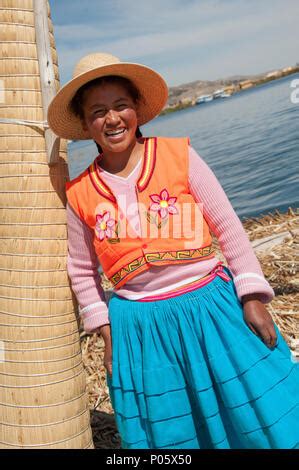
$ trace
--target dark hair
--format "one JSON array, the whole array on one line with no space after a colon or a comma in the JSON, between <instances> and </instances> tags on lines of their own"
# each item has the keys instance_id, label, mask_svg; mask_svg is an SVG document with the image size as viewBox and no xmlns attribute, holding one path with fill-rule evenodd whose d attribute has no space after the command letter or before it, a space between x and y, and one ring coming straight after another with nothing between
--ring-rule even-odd
<instances>
[{"instance_id":1,"label":"dark hair","mask_svg":"<svg viewBox=\"0 0 299 470\"><path fill-rule=\"evenodd\" d=\"M132 81L125 77L114 75L107 75L109 76L100 77L90 81L78 89L71 101L70 104L71 111L83 121L84 115L83 108L85 92L89 90L94 87L102 85L107 83L111 84L119 84L123 86L131 97L135 104L137 104L143 100L143 98L138 89ZM142 137L142 134L138 126L135 134L137 138ZM99 153L102 153L102 149L98 143L94 141L98 149Z\"/></svg>"}]
</instances>

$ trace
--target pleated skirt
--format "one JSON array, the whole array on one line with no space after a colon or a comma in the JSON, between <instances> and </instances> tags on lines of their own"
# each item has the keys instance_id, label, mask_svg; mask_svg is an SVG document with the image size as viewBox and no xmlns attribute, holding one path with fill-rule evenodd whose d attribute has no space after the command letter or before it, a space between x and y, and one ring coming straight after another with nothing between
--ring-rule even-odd
<instances>
[{"instance_id":1,"label":"pleated skirt","mask_svg":"<svg viewBox=\"0 0 299 470\"><path fill-rule=\"evenodd\" d=\"M107 372L106 377L117 426L121 439L121 448L134 449L285 449L299 448L299 366L275 323L277 345L271 349L249 329L243 318L243 307L237 295L230 271L226 266L225 271L232 279L228 282L217 275L211 282L195 290L168 299L146 302L128 300L113 293L108 304L112 339L112 377Z\"/></svg>"}]
</instances>

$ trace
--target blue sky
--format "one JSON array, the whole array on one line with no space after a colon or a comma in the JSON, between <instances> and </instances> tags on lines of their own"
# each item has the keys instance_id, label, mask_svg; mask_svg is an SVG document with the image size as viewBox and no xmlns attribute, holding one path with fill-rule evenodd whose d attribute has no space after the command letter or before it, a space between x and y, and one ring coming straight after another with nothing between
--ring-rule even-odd
<instances>
[{"instance_id":1,"label":"blue sky","mask_svg":"<svg viewBox=\"0 0 299 470\"><path fill-rule=\"evenodd\" d=\"M299 0L56 0L50 0L50 4L62 84L71 79L74 66L81 57L92 52L108 52L119 57L125 61L142 63L153 68L163 75L170 87L196 80L210 80L237 75L253 74L284 67L299 62L298 32Z\"/></svg>"}]
</instances>

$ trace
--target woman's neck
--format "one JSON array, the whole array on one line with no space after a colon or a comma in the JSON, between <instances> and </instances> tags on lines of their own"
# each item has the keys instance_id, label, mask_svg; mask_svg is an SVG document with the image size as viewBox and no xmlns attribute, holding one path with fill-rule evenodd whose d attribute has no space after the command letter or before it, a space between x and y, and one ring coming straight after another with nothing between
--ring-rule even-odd
<instances>
[{"instance_id":1,"label":"woman's neck","mask_svg":"<svg viewBox=\"0 0 299 470\"><path fill-rule=\"evenodd\" d=\"M99 166L104 170L110 173L114 174L118 174L125 177L130 174L139 161L142 157L144 152L144 139L141 138L136 141L124 152L119 153L113 152L103 152L99 161Z\"/></svg>"}]
</instances>

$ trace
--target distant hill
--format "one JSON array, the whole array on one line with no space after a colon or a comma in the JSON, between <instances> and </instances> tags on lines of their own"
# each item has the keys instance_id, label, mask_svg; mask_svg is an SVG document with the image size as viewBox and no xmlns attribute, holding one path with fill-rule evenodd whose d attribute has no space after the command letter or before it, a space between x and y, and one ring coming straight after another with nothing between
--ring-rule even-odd
<instances>
[{"instance_id":1,"label":"distant hill","mask_svg":"<svg viewBox=\"0 0 299 470\"><path fill-rule=\"evenodd\" d=\"M206 94L210 94L219 89L227 87L231 87L231 92L233 93L240 90L240 82L251 81L253 86L272 79L266 77L273 73L277 79L284 75L298 71L299 69L297 63L296 66L287 68L282 70L273 70L254 75L236 75L225 78L221 78L213 81L203 80L199 80L172 87L169 88L169 95L167 104L164 109L172 108L178 106L189 104L194 104L197 98L201 95Z\"/></svg>"}]
</instances>

